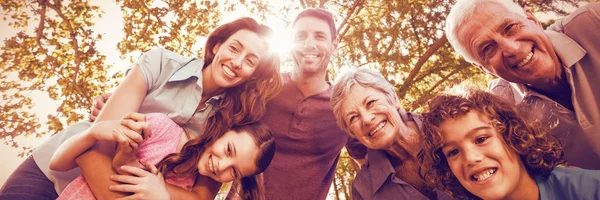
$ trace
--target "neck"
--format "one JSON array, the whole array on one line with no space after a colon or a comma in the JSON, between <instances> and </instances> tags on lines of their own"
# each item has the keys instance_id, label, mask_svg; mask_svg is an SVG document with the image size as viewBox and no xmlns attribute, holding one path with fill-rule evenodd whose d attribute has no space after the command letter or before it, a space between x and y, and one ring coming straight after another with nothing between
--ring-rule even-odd
<instances>
[{"instance_id":1,"label":"neck","mask_svg":"<svg viewBox=\"0 0 600 200\"><path fill-rule=\"evenodd\" d=\"M398 134L395 140L397 140L385 151L389 154L394 157L399 159L401 162L412 161L416 161L418 154L420 150L419 143L421 138L419 134L417 125L413 122L409 122L404 126L400 126L400 132L404 134Z\"/></svg>"},{"instance_id":2,"label":"neck","mask_svg":"<svg viewBox=\"0 0 600 200\"><path fill-rule=\"evenodd\" d=\"M505 198L503 199L510 200L526 199L529 200L536 200L540 199L539 190L539 189L536 182L529 174L530 173L525 172L525 173L514 191Z\"/></svg>"},{"instance_id":3,"label":"neck","mask_svg":"<svg viewBox=\"0 0 600 200\"><path fill-rule=\"evenodd\" d=\"M301 67L296 67L296 70L293 70L290 77L292 81L294 81L298 87L305 97L311 96L319 93L326 90L330 86L326 81L326 75L327 75L326 71L313 73L311 74L305 73L297 69Z\"/></svg>"},{"instance_id":4,"label":"neck","mask_svg":"<svg viewBox=\"0 0 600 200\"><path fill-rule=\"evenodd\" d=\"M207 99L213 96L223 93L225 90L225 88L222 88L218 86L217 85L212 74L211 68L212 67L208 66L206 68L202 69L202 85L203 89L202 94L203 99Z\"/></svg>"},{"instance_id":5,"label":"neck","mask_svg":"<svg viewBox=\"0 0 600 200\"><path fill-rule=\"evenodd\" d=\"M565 74L563 70L562 73L554 79L545 83L539 84L538 85L534 84L530 84L529 86L539 93L542 94L555 101L567 108L573 111L572 98L572 92L571 87L566 77L566 72Z\"/></svg>"}]
</instances>

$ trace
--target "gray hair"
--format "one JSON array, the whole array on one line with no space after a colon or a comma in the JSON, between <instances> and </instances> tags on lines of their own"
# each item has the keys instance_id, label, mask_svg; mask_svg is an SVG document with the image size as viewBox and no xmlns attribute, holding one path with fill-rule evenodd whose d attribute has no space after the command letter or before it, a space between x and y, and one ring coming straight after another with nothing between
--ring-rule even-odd
<instances>
[{"instance_id":1,"label":"gray hair","mask_svg":"<svg viewBox=\"0 0 600 200\"><path fill-rule=\"evenodd\" d=\"M457 33L458 35L458 27L469 20L473 17L473 13L480 9L488 9L487 5L493 4L501 6L505 8L509 11L522 16L526 18L526 13L524 9L520 6L511 0L457 0L456 4L453 5L451 10L446 19L445 26L445 33L449 42L456 52L463 56L466 61L473 63L475 59L470 55L468 53L458 40Z\"/></svg>"},{"instance_id":2,"label":"gray hair","mask_svg":"<svg viewBox=\"0 0 600 200\"><path fill-rule=\"evenodd\" d=\"M353 136L355 135L348 129L348 126L345 122L341 112L341 107L343 103L353 86L358 85L375 89L384 93L387 100L393 105L400 104L396 93L393 86L385 79L381 73L376 70L365 67L360 67L355 69L351 69L345 73L337 77L334 82L333 86L331 99L330 101L337 124L342 130Z\"/></svg>"}]
</instances>

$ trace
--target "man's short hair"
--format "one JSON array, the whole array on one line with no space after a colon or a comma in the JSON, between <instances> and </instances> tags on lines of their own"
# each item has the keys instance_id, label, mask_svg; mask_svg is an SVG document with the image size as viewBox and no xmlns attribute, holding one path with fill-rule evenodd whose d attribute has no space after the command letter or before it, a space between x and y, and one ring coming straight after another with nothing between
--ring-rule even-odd
<instances>
[{"instance_id":1,"label":"man's short hair","mask_svg":"<svg viewBox=\"0 0 600 200\"><path fill-rule=\"evenodd\" d=\"M318 8L310 8L304 10L297 15L292 24L292 26L300 19L306 17L313 17L324 21L329 25L332 41L336 41L336 28L333 17L332 13L324 9Z\"/></svg>"},{"instance_id":2,"label":"man's short hair","mask_svg":"<svg viewBox=\"0 0 600 200\"><path fill-rule=\"evenodd\" d=\"M525 10L520 6L511 0L457 0L456 4L452 6L451 10L446 19L445 29L445 33L449 42L456 52L463 56L465 60L469 62L473 62L475 60L467 52L465 48L459 43L457 35L458 27L472 18L475 11L482 9L488 9L488 5L493 4L502 6L508 10L515 13L520 15L526 17Z\"/></svg>"}]
</instances>

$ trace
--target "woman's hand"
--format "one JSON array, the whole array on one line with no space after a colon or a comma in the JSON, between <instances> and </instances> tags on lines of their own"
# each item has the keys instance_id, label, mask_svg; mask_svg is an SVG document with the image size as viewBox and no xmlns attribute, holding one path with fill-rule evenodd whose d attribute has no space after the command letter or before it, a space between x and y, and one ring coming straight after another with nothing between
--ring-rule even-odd
<instances>
[{"instance_id":1,"label":"woman's hand","mask_svg":"<svg viewBox=\"0 0 600 200\"><path fill-rule=\"evenodd\" d=\"M123 200L142 199L170 199L170 196L166 188L166 184L162 175L157 169L154 165L147 164L146 167L149 171L143 169L138 167L128 166L121 166L121 170L133 175L112 175L110 178L111 180L122 183L118 185L111 185L108 190L119 192L124 192L133 193L133 194L123 198L118 198Z\"/></svg>"},{"instance_id":2,"label":"woman's hand","mask_svg":"<svg viewBox=\"0 0 600 200\"><path fill-rule=\"evenodd\" d=\"M121 170L121 166L128 164L132 164L139 167L144 167L139 164L136 157L136 153L138 148L143 140L151 137L151 132L149 128L150 125L145 121L145 116L141 114L137 113L132 113L127 115L121 120L120 124L130 130L119 129L113 130L112 134L118 144L116 150L114 158L113 156L112 164L113 168L117 173L122 174L126 173Z\"/></svg>"}]
</instances>

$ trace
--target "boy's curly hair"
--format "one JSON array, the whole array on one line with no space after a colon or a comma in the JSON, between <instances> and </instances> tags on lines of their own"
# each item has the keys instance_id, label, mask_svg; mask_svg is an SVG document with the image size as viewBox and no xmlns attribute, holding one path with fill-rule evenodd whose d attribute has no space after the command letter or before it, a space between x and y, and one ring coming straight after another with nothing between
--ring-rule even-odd
<instances>
[{"instance_id":1,"label":"boy's curly hair","mask_svg":"<svg viewBox=\"0 0 600 200\"><path fill-rule=\"evenodd\" d=\"M453 119L463 116L471 111L476 111L491 118L493 127L501 134L508 147L516 152L524 164L529 174L533 176L539 175L547 177L555 166L566 164L561 144L555 137L548 135L548 131L538 124L527 119L517 107L492 94L479 90L468 89L463 95L451 95L447 94L438 96L429 102L429 112L423 114L424 121L423 130L424 137L422 146L423 150L419 156L421 167L419 173L426 183L432 187L444 190L454 197L462 199L480 199L464 188L456 178L450 169L445 156L440 149L444 144L443 134L438 128L446 119Z\"/></svg>"}]
</instances>

